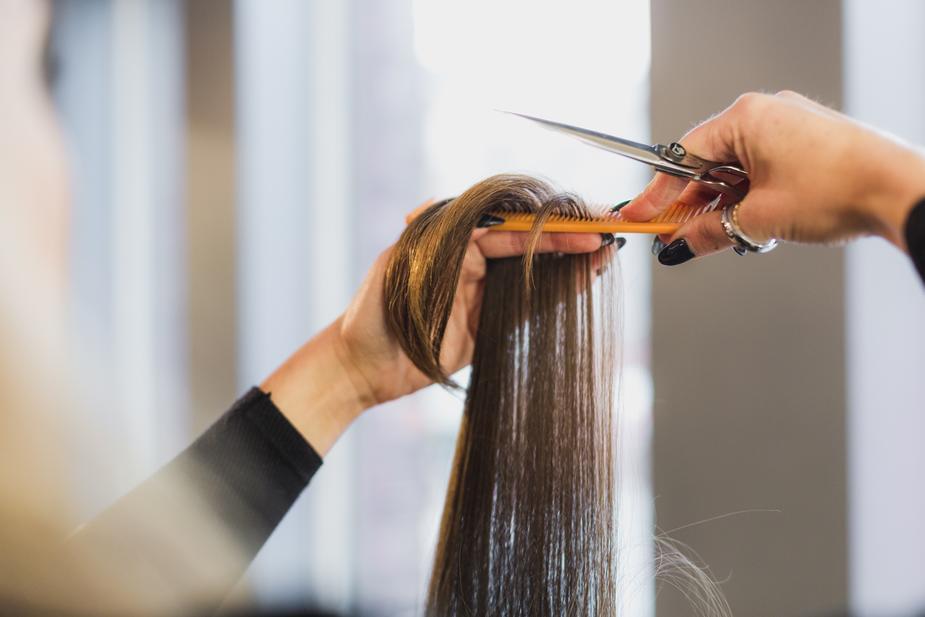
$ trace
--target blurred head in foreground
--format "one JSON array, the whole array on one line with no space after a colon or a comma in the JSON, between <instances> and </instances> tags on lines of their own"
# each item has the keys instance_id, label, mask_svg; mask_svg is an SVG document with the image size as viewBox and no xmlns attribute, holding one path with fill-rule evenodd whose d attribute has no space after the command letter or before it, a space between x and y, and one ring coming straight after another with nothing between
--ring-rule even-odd
<instances>
[{"instance_id":1,"label":"blurred head in foreground","mask_svg":"<svg viewBox=\"0 0 925 617\"><path fill-rule=\"evenodd\" d=\"M92 437L92 430L75 431L75 408L81 407L68 357L77 353L66 333L69 190L65 150L45 81L43 63L48 37L50 6L45 0L0 0L0 157L0 349L0 614L176 614L198 604L206 605L224 566L238 558L235 544L208 525L208 517L182 485L159 487L160 506L189 514L183 529L158 529L157 517L143 511L132 524L144 525L151 539L150 554L137 555L126 569L126 558L103 540L99 544L66 542L78 523L73 514L70 470L65 466L69 444ZM190 598L165 597L140 580L150 581L152 568L188 578ZM176 547L192 534L208 538L215 550L207 559L201 555L185 555Z\"/></svg>"}]
</instances>

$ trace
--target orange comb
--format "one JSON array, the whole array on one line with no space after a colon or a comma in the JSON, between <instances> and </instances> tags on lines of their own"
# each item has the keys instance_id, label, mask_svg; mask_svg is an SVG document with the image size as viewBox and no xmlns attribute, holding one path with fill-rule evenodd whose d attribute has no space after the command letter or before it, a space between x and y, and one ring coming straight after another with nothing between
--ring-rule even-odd
<instances>
[{"instance_id":1,"label":"orange comb","mask_svg":"<svg viewBox=\"0 0 925 617\"><path fill-rule=\"evenodd\" d=\"M591 233L626 233L671 234L687 221L694 217L716 209L720 201L718 197L705 205L694 208L678 202L671 206L667 210L650 221L644 222L625 221L620 215L607 213L594 217L577 217L555 214L548 217L543 224L543 232L559 233L568 232ZM535 214L494 211L488 214L504 221L486 227L493 231L531 231L536 219Z\"/></svg>"}]
</instances>

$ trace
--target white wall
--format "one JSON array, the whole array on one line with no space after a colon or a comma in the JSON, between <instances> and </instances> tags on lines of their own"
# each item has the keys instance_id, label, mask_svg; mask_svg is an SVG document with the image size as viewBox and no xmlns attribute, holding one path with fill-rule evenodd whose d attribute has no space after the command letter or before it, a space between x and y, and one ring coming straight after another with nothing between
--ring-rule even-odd
<instances>
[{"instance_id":1,"label":"white wall","mask_svg":"<svg viewBox=\"0 0 925 617\"><path fill-rule=\"evenodd\" d=\"M280 1L271 6L257 0L237 0L234 5L236 134L237 228L238 387L242 391L259 383L304 341L336 317L349 300L349 256L352 244L348 229L348 109L345 104L348 49L345 8L341 3ZM324 470L313 481L306 498L298 502L262 550L250 572L258 598L264 603L296 605L310 600L339 611L349 610L353 567L350 548L351 455L348 437L325 460Z\"/></svg>"},{"instance_id":2,"label":"white wall","mask_svg":"<svg viewBox=\"0 0 925 617\"><path fill-rule=\"evenodd\" d=\"M849 504L851 605L858 615L904 615L925 608L925 481L925 381L922 377L925 360L925 292L908 258L882 240L869 239L855 244L847 251L847 359L849 414ZM921 34L925 21L925 4L917 0L897 0L887 3L844 0L845 108L851 115L920 144L925 144L925 41Z\"/></svg>"}]
</instances>

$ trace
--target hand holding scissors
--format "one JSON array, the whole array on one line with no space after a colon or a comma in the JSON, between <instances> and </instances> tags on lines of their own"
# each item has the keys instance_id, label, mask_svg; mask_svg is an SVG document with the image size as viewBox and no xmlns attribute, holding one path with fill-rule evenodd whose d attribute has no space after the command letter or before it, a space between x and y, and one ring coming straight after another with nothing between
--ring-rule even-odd
<instances>
[{"instance_id":1,"label":"hand holding scissors","mask_svg":"<svg viewBox=\"0 0 925 617\"><path fill-rule=\"evenodd\" d=\"M840 244L859 236L879 235L905 251L903 229L907 215L917 200L925 195L925 159L919 151L860 124L842 114L792 92L782 92L775 95L745 94L721 113L693 129L679 141L687 151L718 161L737 161L748 174L750 189L736 208L738 228L752 240L761 243L773 238L793 242L820 244ZM659 254L660 263L675 265L734 245L723 226L722 212L714 211L693 219L664 240L667 245ZM620 211L627 220L648 220L678 201L694 207L715 196L682 178L658 173L640 195Z\"/></svg>"},{"instance_id":2,"label":"hand holding scissors","mask_svg":"<svg viewBox=\"0 0 925 617\"><path fill-rule=\"evenodd\" d=\"M649 221L679 203L690 208L702 208L721 195L718 206L686 221L674 234L661 238L665 244L659 254L660 263L674 265L731 247L758 252L773 249L775 239L807 243L836 244L861 235L879 235L905 249L902 233L905 218L917 198L925 195L925 158L915 150L795 93L783 92L776 95L744 94L729 108L689 132L675 145L651 146L543 120L546 127L573 135L588 143L651 165L658 173L641 194L619 211L623 219L633 221Z\"/></svg>"}]
</instances>

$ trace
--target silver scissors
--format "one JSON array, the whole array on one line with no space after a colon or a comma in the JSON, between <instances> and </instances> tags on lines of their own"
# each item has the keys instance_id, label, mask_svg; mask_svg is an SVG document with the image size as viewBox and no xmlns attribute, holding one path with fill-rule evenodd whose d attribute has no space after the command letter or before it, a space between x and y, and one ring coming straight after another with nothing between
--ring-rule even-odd
<instances>
[{"instance_id":1,"label":"silver scissors","mask_svg":"<svg viewBox=\"0 0 925 617\"><path fill-rule=\"evenodd\" d=\"M681 144L674 142L668 145L648 145L587 129L514 112L506 112L535 122L548 129L574 137L588 144L652 166L656 170L674 176L681 177L705 186L727 196L723 201L726 206L740 202L749 190L748 173L736 164L715 162L703 159L688 152Z\"/></svg>"}]
</instances>

